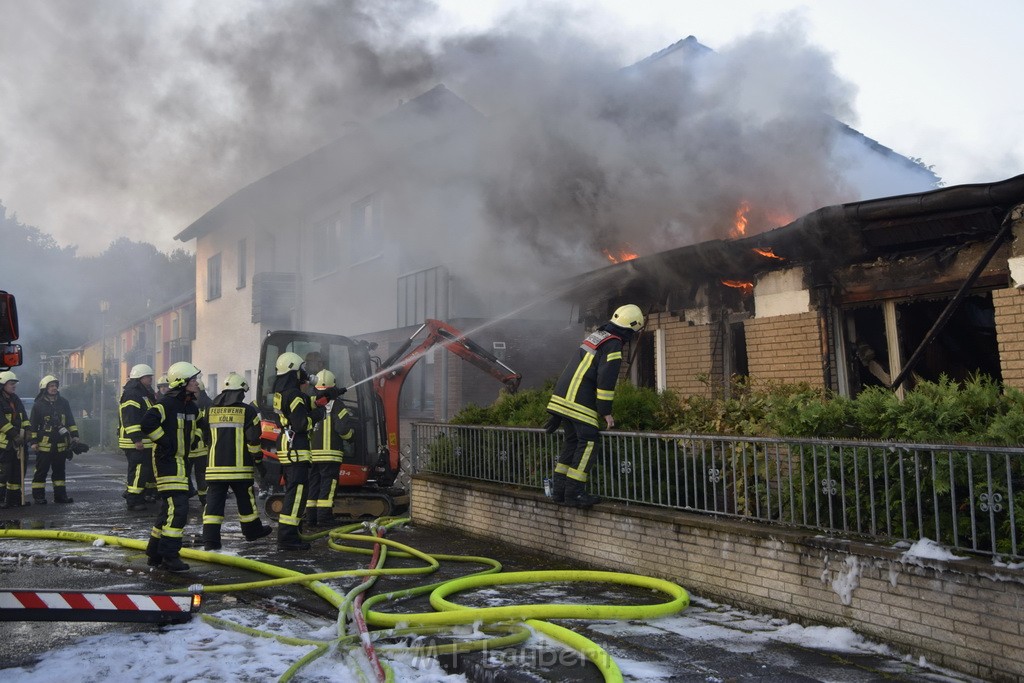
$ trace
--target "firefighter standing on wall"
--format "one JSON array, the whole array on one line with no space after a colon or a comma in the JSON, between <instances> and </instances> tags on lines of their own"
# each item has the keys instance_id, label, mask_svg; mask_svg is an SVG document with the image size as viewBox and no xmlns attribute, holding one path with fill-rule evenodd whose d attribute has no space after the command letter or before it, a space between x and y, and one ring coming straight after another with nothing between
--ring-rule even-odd
<instances>
[{"instance_id":1,"label":"firefighter standing on wall","mask_svg":"<svg viewBox=\"0 0 1024 683\"><path fill-rule=\"evenodd\" d=\"M242 531L245 539L251 541L270 535L272 528L261 523L257 510L253 488L253 468L262 458L260 440L262 432L260 414L252 404L244 401L249 387L241 376L233 372L226 377L222 392L215 397L207 413L210 435L209 451L206 470L207 497L203 515L203 537L205 550L219 550L221 546L221 526L223 522L228 489L234 492Z\"/></svg>"},{"instance_id":2,"label":"firefighter standing on wall","mask_svg":"<svg viewBox=\"0 0 1024 683\"><path fill-rule=\"evenodd\" d=\"M333 501L344 453L344 443L354 436L355 419L339 399L346 389L337 387L335 375L329 370L325 369L317 373L314 384L317 398L327 397L324 421L315 425L311 438L312 464L309 481L309 502L306 509L305 520L311 526L330 526L333 522Z\"/></svg>"},{"instance_id":3,"label":"firefighter standing on wall","mask_svg":"<svg viewBox=\"0 0 1024 683\"><path fill-rule=\"evenodd\" d=\"M0 508L20 506L24 503L23 496L24 466L22 446L30 430L30 423L21 399L16 395L17 378L14 372L7 370L0 373L0 488Z\"/></svg>"},{"instance_id":4,"label":"firefighter standing on wall","mask_svg":"<svg viewBox=\"0 0 1024 683\"><path fill-rule=\"evenodd\" d=\"M200 371L189 362L177 362L168 369L169 391L159 402L146 411L141 422L141 431L150 437L154 445L152 459L156 480L157 493L160 498L160 510L150 536L146 552L149 565L176 572L189 570L189 566L179 558L183 532L188 516L188 482L185 463L193 437L193 431L199 429L208 430L206 423L200 420L196 399Z\"/></svg>"},{"instance_id":5,"label":"firefighter standing on wall","mask_svg":"<svg viewBox=\"0 0 1024 683\"><path fill-rule=\"evenodd\" d=\"M68 400L59 395L59 381L54 375L47 375L39 382L40 392L33 405L30 418L31 427L30 447L36 454L35 470L32 483L33 503L46 504L45 490L46 480L52 466L52 483L54 491L54 503L67 504L74 502L66 493L66 464L72 453L72 445L79 443L78 430Z\"/></svg>"},{"instance_id":6,"label":"firefighter standing on wall","mask_svg":"<svg viewBox=\"0 0 1024 683\"><path fill-rule=\"evenodd\" d=\"M123 450L127 458L128 468L124 497L129 510L147 510L145 500L147 493L152 494L155 485L151 454L152 442L143 434L140 424L143 416L156 401L152 391L153 369L145 364L137 364L130 369L129 380L125 383L119 403L119 419L120 423L118 444Z\"/></svg>"},{"instance_id":7,"label":"firefighter standing on wall","mask_svg":"<svg viewBox=\"0 0 1024 683\"><path fill-rule=\"evenodd\" d=\"M310 437L314 424L324 417L324 407L329 399L325 397L314 399L303 392L302 388L310 379L301 356L293 352L284 352L276 360L276 376L274 384L273 407L280 417L282 433L278 456L285 480L285 493L278 529L278 548L284 550L307 550L311 545L301 539L301 528L308 492L309 473L312 459L310 447Z\"/></svg>"},{"instance_id":8,"label":"firefighter standing on wall","mask_svg":"<svg viewBox=\"0 0 1024 683\"><path fill-rule=\"evenodd\" d=\"M547 409L552 416L547 425L548 432L554 432L560 425L565 433L565 440L556 465L552 485L553 501L570 506L587 508L601 500L586 493L589 466L599 456L600 442L600 428L613 428L612 405L622 357L622 349L644 325L644 318L638 306L630 304L619 307L612 315L611 320L586 337L558 379Z\"/></svg>"},{"instance_id":9,"label":"firefighter standing on wall","mask_svg":"<svg viewBox=\"0 0 1024 683\"><path fill-rule=\"evenodd\" d=\"M209 447L202 432L198 430L193 434L193 441L187 464L189 483L189 492L190 498L197 493L202 505L206 504L207 488L206 468L209 451ZM196 397L197 406L200 412L200 418L205 418L212 404L212 400L206 392L204 383L200 380L198 384L199 390Z\"/></svg>"}]
</instances>

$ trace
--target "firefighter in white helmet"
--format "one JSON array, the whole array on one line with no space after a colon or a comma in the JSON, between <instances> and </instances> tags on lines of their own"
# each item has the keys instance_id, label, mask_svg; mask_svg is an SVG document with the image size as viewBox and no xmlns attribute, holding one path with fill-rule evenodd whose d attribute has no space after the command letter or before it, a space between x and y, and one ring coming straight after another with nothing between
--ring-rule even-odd
<instances>
[{"instance_id":1,"label":"firefighter in white helmet","mask_svg":"<svg viewBox=\"0 0 1024 683\"><path fill-rule=\"evenodd\" d=\"M47 477L52 467L52 481L55 503L68 504L74 501L66 493L66 463L72 456L72 445L79 443L78 430L69 402L59 394L59 380L54 375L46 375L39 383L40 391L36 398L30 415L31 433L29 438L30 448L36 453L35 470L32 482L33 503L46 505L45 489Z\"/></svg>"},{"instance_id":2,"label":"firefighter in white helmet","mask_svg":"<svg viewBox=\"0 0 1024 683\"><path fill-rule=\"evenodd\" d=\"M309 482L309 497L305 517L306 523L311 526L330 526L333 522L333 501L344 453L345 443L353 438L355 431L355 420L339 397L345 393L344 387L337 387L335 374L326 368L317 373L314 380L315 396L319 399L327 397L324 421L315 425L311 438L312 465Z\"/></svg>"},{"instance_id":3,"label":"firefighter in white helmet","mask_svg":"<svg viewBox=\"0 0 1024 683\"><path fill-rule=\"evenodd\" d=\"M244 400L249 387L239 374L232 372L227 375L221 391L213 400L207 414L210 431L210 444L206 470L207 498L203 513L203 530L204 550L217 550L221 548L221 529L224 519L226 498L229 489L234 492L241 528L246 540L252 541L270 534L272 529L260 521L253 490L253 468L262 458L260 440L262 431L260 415L256 407Z\"/></svg>"},{"instance_id":4,"label":"firefighter in white helmet","mask_svg":"<svg viewBox=\"0 0 1024 683\"><path fill-rule=\"evenodd\" d=\"M173 364L168 370L169 392L144 414L141 423L141 432L149 437L154 444L152 460L156 476L157 493L160 498L160 510L151 532L147 552L149 565L176 572L188 570L189 566L180 559L180 550L188 513L188 482L185 472L185 461L188 457L194 429L208 430L208 425L200 418L196 400L200 370L190 363L182 361Z\"/></svg>"},{"instance_id":5,"label":"firefighter in white helmet","mask_svg":"<svg viewBox=\"0 0 1024 683\"><path fill-rule=\"evenodd\" d=\"M586 492L589 468L600 453L600 428L613 428L612 406L624 347L644 325L644 317L638 305L629 304L616 308L609 321L585 338L559 377L546 409L552 416L546 427L550 433L562 427L565 438L555 469L552 484L553 500L564 505L586 508L600 501Z\"/></svg>"},{"instance_id":6,"label":"firefighter in white helmet","mask_svg":"<svg viewBox=\"0 0 1024 683\"><path fill-rule=\"evenodd\" d=\"M0 508L25 505L23 484L24 478L24 460L23 445L30 429L29 419L21 399L16 394L18 379L13 371L7 370L0 373Z\"/></svg>"},{"instance_id":7,"label":"firefighter in white helmet","mask_svg":"<svg viewBox=\"0 0 1024 683\"><path fill-rule=\"evenodd\" d=\"M302 391L311 379L305 369L303 358L294 352L284 352L276 360L277 375L273 386L273 407L280 419L282 432L277 452L285 480L285 494L278 527L278 548L284 550L307 550L311 545L301 539L301 527L308 495L309 474L312 460L310 444L310 435L315 424L324 418L324 406L329 401L326 397L315 399Z\"/></svg>"},{"instance_id":8,"label":"firefighter in white helmet","mask_svg":"<svg viewBox=\"0 0 1024 683\"><path fill-rule=\"evenodd\" d=\"M118 445L124 452L127 460L128 470L126 481L126 489L122 494L129 510L147 510L146 498L155 499L156 491L151 455L152 443L142 432L140 425L142 417L155 401L152 386L154 371L148 364L136 364L131 368L128 380L125 384L119 402L119 432Z\"/></svg>"}]
</instances>

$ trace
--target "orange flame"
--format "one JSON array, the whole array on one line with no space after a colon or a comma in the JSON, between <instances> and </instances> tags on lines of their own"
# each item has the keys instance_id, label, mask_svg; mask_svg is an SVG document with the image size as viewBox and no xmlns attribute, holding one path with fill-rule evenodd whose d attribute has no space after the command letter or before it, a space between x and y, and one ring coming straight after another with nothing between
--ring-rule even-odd
<instances>
[{"instance_id":1,"label":"orange flame","mask_svg":"<svg viewBox=\"0 0 1024 683\"><path fill-rule=\"evenodd\" d=\"M754 284L748 281L734 280L721 280L722 284L728 287L740 289L745 296L752 293L754 288Z\"/></svg>"},{"instance_id":2,"label":"orange flame","mask_svg":"<svg viewBox=\"0 0 1024 683\"><path fill-rule=\"evenodd\" d=\"M767 258L776 259L782 261L787 260L783 257L779 256L775 254L772 248L758 248L756 247L752 249L754 252Z\"/></svg>"},{"instance_id":3,"label":"orange flame","mask_svg":"<svg viewBox=\"0 0 1024 683\"><path fill-rule=\"evenodd\" d=\"M735 238L739 238L745 236L748 223L748 215L750 211L750 204L746 200L742 200L735 213L734 224L734 228L730 233L730 237Z\"/></svg>"},{"instance_id":4,"label":"orange flame","mask_svg":"<svg viewBox=\"0 0 1024 683\"><path fill-rule=\"evenodd\" d=\"M638 254L626 250L630 245L626 245L615 252L606 248L602 248L601 251L611 263L616 264L635 259L638 257Z\"/></svg>"}]
</instances>

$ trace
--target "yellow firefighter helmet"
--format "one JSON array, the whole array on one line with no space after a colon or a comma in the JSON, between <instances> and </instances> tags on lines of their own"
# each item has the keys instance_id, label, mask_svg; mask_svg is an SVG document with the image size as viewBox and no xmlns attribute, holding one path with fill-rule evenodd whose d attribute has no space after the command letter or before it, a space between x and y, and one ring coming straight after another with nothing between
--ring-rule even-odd
<instances>
[{"instance_id":1,"label":"yellow firefighter helmet","mask_svg":"<svg viewBox=\"0 0 1024 683\"><path fill-rule=\"evenodd\" d=\"M0 372L0 387L12 381L17 382L19 381L16 375L13 371L8 370L6 371Z\"/></svg>"},{"instance_id":2,"label":"yellow firefighter helmet","mask_svg":"<svg viewBox=\"0 0 1024 683\"><path fill-rule=\"evenodd\" d=\"M297 371L301 369L304 363L303 358L296 353L292 352L286 352L279 355L276 362L276 371L277 375L284 375L292 371Z\"/></svg>"},{"instance_id":3,"label":"yellow firefighter helmet","mask_svg":"<svg viewBox=\"0 0 1024 683\"><path fill-rule=\"evenodd\" d=\"M641 309L637 305L631 304L627 304L616 309L611 318L610 322L620 327L636 331L643 327L645 323Z\"/></svg>"},{"instance_id":4,"label":"yellow firefighter helmet","mask_svg":"<svg viewBox=\"0 0 1024 683\"><path fill-rule=\"evenodd\" d=\"M224 390L228 390L235 391L240 390L244 392L248 391L249 387L242 376L235 372L231 372L226 376L224 383Z\"/></svg>"},{"instance_id":5,"label":"yellow firefighter helmet","mask_svg":"<svg viewBox=\"0 0 1024 683\"><path fill-rule=\"evenodd\" d=\"M198 368L189 362L182 361L173 364L168 370L167 376L170 389L175 389L183 387L193 378L197 378L201 372Z\"/></svg>"},{"instance_id":6,"label":"yellow firefighter helmet","mask_svg":"<svg viewBox=\"0 0 1024 683\"><path fill-rule=\"evenodd\" d=\"M46 389L50 383L59 383L58 378L52 375L46 375L40 380L39 385L39 389Z\"/></svg>"},{"instance_id":7,"label":"yellow firefighter helmet","mask_svg":"<svg viewBox=\"0 0 1024 683\"><path fill-rule=\"evenodd\" d=\"M336 386L336 377L330 370L324 369L317 373L314 380L315 388L319 390L322 390Z\"/></svg>"}]
</instances>

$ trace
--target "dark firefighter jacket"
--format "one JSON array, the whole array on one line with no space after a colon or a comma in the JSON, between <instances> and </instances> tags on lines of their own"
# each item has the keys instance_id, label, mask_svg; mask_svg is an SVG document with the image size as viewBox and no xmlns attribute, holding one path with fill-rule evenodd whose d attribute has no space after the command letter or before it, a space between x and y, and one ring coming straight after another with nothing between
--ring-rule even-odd
<instances>
[{"instance_id":1,"label":"dark firefighter jacket","mask_svg":"<svg viewBox=\"0 0 1024 683\"><path fill-rule=\"evenodd\" d=\"M68 401L58 393L52 401L44 388L36 398L30 415L31 431L29 438L29 444L38 444L38 451L46 453L65 453L69 452L71 437L78 437L78 430Z\"/></svg>"},{"instance_id":2,"label":"dark firefighter jacket","mask_svg":"<svg viewBox=\"0 0 1024 683\"><path fill-rule=\"evenodd\" d=\"M30 423L22 401L17 395L9 395L0 389L0 451L12 448L14 439L19 433L24 436L28 434L30 429Z\"/></svg>"},{"instance_id":3,"label":"dark firefighter jacket","mask_svg":"<svg viewBox=\"0 0 1024 683\"><path fill-rule=\"evenodd\" d=\"M313 397L301 392L297 373L293 371L277 377L274 383L273 407L280 417L282 430L281 444L278 450L279 461L284 465L300 461L311 461L310 437L314 424L323 419L324 413L323 408L315 406ZM288 433L289 429L293 436L289 440Z\"/></svg>"},{"instance_id":4,"label":"dark firefighter jacket","mask_svg":"<svg viewBox=\"0 0 1024 683\"><path fill-rule=\"evenodd\" d=\"M586 337L559 377L547 407L548 412L602 429L604 416L611 413L617 379L621 363L623 342L633 333L608 323Z\"/></svg>"},{"instance_id":5,"label":"dark firefighter jacket","mask_svg":"<svg viewBox=\"0 0 1024 683\"><path fill-rule=\"evenodd\" d=\"M209 444L205 440L204 433L200 430L196 430L193 435L193 441L190 452L190 457L195 458L200 457L207 458L209 451ZM213 403L208 394L204 391L200 391L196 396L196 403L198 407L200 418L207 418L209 409Z\"/></svg>"},{"instance_id":6,"label":"dark firefighter jacket","mask_svg":"<svg viewBox=\"0 0 1024 683\"><path fill-rule=\"evenodd\" d=\"M140 425L141 433L147 436L155 446L154 457L157 461L188 457L193 437L193 430L207 428L205 422L199 419L199 413L194 397L182 388L171 391L164 395L160 402L149 408L142 417Z\"/></svg>"},{"instance_id":7,"label":"dark firefighter jacket","mask_svg":"<svg viewBox=\"0 0 1024 683\"><path fill-rule=\"evenodd\" d=\"M259 445L262 430L259 411L250 403L244 402L244 391L226 390L217 396L207 410L206 419L209 425L210 437L206 474L207 481L252 480L254 464L262 456Z\"/></svg>"},{"instance_id":8,"label":"dark firefighter jacket","mask_svg":"<svg viewBox=\"0 0 1024 683\"><path fill-rule=\"evenodd\" d=\"M151 444L150 439L143 434L140 425L143 416L152 406L155 402L155 397L151 390L141 383L141 379L131 379L125 384L119 403L119 431L118 446L123 449L134 449L136 441L141 441L147 446Z\"/></svg>"},{"instance_id":9,"label":"dark firefighter jacket","mask_svg":"<svg viewBox=\"0 0 1024 683\"><path fill-rule=\"evenodd\" d=\"M315 426L311 438L312 461L317 462L342 462L344 454L344 443L354 437L356 420L340 399L335 399L325 406L326 415L323 421Z\"/></svg>"}]
</instances>

